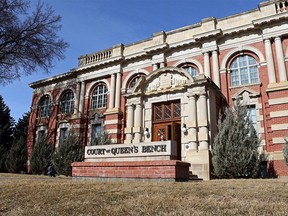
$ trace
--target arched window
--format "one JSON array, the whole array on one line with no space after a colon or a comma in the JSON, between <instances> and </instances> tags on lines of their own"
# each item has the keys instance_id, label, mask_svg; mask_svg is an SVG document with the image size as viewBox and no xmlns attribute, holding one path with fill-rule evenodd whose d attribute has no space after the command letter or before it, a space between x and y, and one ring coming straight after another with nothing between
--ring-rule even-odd
<instances>
[{"instance_id":1,"label":"arched window","mask_svg":"<svg viewBox=\"0 0 288 216\"><path fill-rule=\"evenodd\" d=\"M69 114L73 113L74 109L74 95L72 90L66 90L64 93L62 98L60 102L60 110L61 114Z\"/></svg>"},{"instance_id":2,"label":"arched window","mask_svg":"<svg viewBox=\"0 0 288 216\"><path fill-rule=\"evenodd\" d=\"M50 96L46 95L44 95L41 99L39 105L40 113L40 117L48 117L50 114L51 101Z\"/></svg>"},{"instance_id":3,"label":"arched window","mask_svg":"<svg viewBox=\"0 0 288 216\"><path fill-rule=\"evenodd\" d=\"M133 78L132 79L129 83L128 85L128 89L130 89L134 88L134 87L136 84L140 79L140 78L146 76L143 74L139 74L137 75Z\"/></svg>"},{"instance_id":4,"label":"arched window","mask_svg":"<svg viewBox=\"0 0 288 216\"><path fill-rule=\"evenodd\" d=\"M107 89L105 85L104 84L101 84L97 85L92 94L92 99L91 108L93 109L102 108L106 107L107 103Z\"/></svg>"},{"instance_id":5,"label":"arched window","mask_svg":"<svg viewBox=\"0 0 288 216\"><path fill-rule=\"evenodd\" d=\"M236 86L250 84L259 82L258 71L258 66L256 60L252 57L248 55L242 55L233 60L230 66L231 76L231 86Z\"/></svg>"},{"instance_id":6,"label":"arched window","mask_svg":"<svg viewBox=\"0 0 288 216\"><path fill-rule=\"evenodd\" d=\"M198 76L198 72L195 67L194 67L190 65L186 65L182 67L185 71L189 73L192 77L197 77Z\"/></svg>"}]
</instances>

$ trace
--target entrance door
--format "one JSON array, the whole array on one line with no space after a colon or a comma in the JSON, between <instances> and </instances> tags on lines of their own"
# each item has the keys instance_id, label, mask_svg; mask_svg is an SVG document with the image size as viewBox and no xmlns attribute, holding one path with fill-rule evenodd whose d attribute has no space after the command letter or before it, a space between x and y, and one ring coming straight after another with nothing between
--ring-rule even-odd
<instances>
[{"instance_id":1,"label":"entrance door","mask_svg":"<svg viewBox=\"0 0 288 216\"><path fill-rule=\"evenodd\" d=\"M154 125L153 136L153 141L162 141L171 140L171 125L167 124L160 124L158 125Z\"/></svg>"},{"instance_id":2,"label":"entrance door","mask_svg":"<svg viewBox=\"0 0 288 216\"><path fill-rule=\"evenodd\" d=\"M181 160L181 121L180 117L181 117L180 101L171 101L167 102L159 103L153 105L153 133L152 140L155 141L159 141L172 140L176 141L177 145L177 160Z\"/></svg>"},{"instance_id":3,"label":"entrance door","mask_svg":"<svg viewBox=\"0 0 288 216\"><path fill-rule=\"evenodd\" d=\"M181 122L174 122L173 127L174 125L173 130L174 130L172 134L173 134L173 141L174 139L177 143L177 160L181 160Z\"/></svg>"}]
</instances>

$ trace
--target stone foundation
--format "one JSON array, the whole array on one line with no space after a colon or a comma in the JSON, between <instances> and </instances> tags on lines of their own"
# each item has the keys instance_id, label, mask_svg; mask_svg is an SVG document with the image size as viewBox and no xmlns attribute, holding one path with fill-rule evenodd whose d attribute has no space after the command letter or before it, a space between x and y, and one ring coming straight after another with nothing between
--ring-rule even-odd
<instances>
[{"instance_id":1,"label":"stone foundation","mask_svg":"<svg viewBox=\"0 0 288 216\"><path fill-rule=\"evenodd\" d=\"M145 180L149 181L152 180L175 181L188 181L189 177L189 168L190 164L185 162L174 160L164 160L162 161L137 161L115 162L76 162L72 164L72 176L75 177L88 178L92 177L98 179L106 180L113 179L127 180L128 179L141 180Z\"/></svg>"}]
</instances>

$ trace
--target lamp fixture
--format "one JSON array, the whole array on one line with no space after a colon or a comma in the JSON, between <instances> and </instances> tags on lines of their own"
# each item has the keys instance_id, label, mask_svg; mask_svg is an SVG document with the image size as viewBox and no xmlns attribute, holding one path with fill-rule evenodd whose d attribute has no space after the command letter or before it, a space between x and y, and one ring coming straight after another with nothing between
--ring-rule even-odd
<instances>
[{"instance_id":1,"label":"lamp fixture","mask_svg":"<svg viewBox=\"0 0 288 216\"><path fill-rule=\"evenodd\" d=\"M149 135L149 129L147 128L145 128L144 134L147 138Z\"/></svg>"},{"instance_id":2,"label":"lamp fixture","mask_svg":"<svg viewBox=\"0 0 288 216\"><path fill-rule=\"evenodd\" d=\"M183 124L183 127L181 129L184 134L185 132L186 134L187 130L186 124Z\"/></svg>"}]
</instances>

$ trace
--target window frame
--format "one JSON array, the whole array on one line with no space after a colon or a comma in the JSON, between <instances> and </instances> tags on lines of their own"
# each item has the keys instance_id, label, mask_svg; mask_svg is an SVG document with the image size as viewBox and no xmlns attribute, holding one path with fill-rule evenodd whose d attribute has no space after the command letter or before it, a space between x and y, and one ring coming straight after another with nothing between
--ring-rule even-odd
<instances>
[{"instance_id":1,"label":"window frame","mask_svg":"<svg viewBox=\"0 0 288 216\"><path fill-rule=\"evenodd\" d=\"M107 100L108 90L107 86L103 83L99 83L93 90L91 96L91 108L92 110L96 109L100 109L108 107L107 106ZM99 88L102 87L102 89ZM100 92L101 91L103 92Z\"/></svg>"},{"instance_id":2,"label":"window frame","mask_svg":"<svg viewBox=\"0 0 288 216\"><path fill-rule=\"evenodd\" d=\"M194 77L198 77L199 76L199 72L198 68L191 64L184 64L186 65L182 65L181 68L183 69L188 73L194 78ZM188 69L190 70L187 70Z\"/></svg>"},{"instance_id":3,"label":"window frame","mask_svg":"<svg viewBox=\"0 0 288 216\"><path fill-rule=\"evenodd\" d=\"M59 145L67 144L66 143L68 138L68 134L69 132L68 127L61 127L59 131Z\"/></svg>"},{"instance_id":4,"label":"window frame","mask_svg":"<svg viewBox=\"0 0 288 216\"><path fill-rule=\"evenodd\" d=\"M259 65L255 57L251 55L247 54L243 54L235 57L231 62L229 67L230 77L230 86L233 87L243 86L247 85L256 84L260 82L258 66ZM251 60L253 60L253 63L251 63ZM236 65L234 67L233 63L234 64ZM245 61L242 60L245 59ZM254 69L255 71L252 70Z\"/></svg>"},{"instance_id":5,"label":"window frame","mask_svg":"<svg viewBox=\"0 0 288 216\"><path fill-rule=\"evenodd\" d=\"M48 117L50 116L51 102L51 97L49 95L45 95L41 97L39 104L39 117L42 118Z\"/></svg>"},{"instance_id":6,"label":"window frame","mask_svg":"<svg viewBox=\"0 0 288 216\"><path fill-rule=\"evenodd\" d=\"M75 102L74 96L74 92L70 89L64 91L60 101L60 113L65 115L66 114L73 114L74 112L74 100Z\"/></svg>"}]
</instances>

